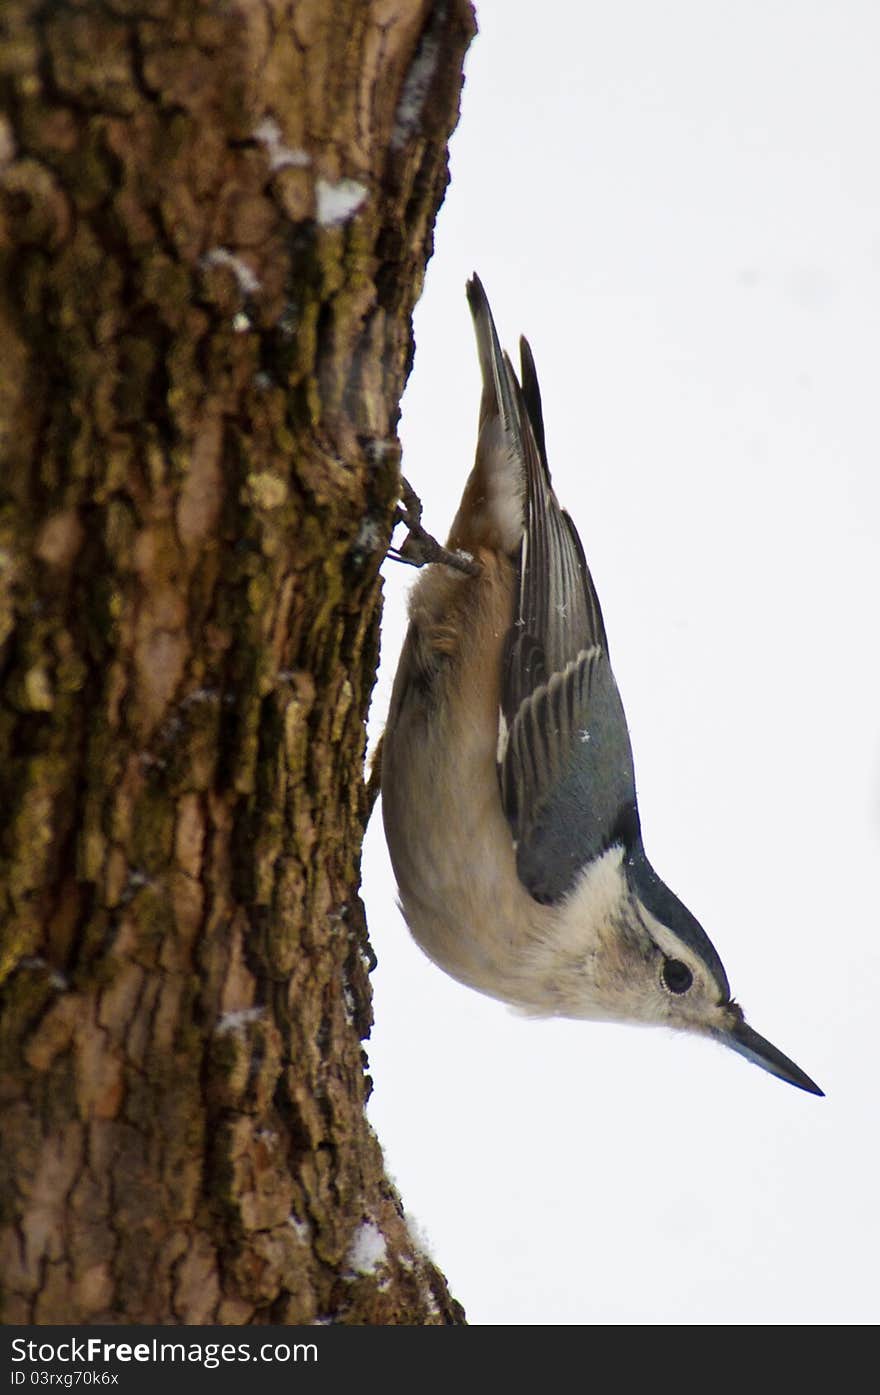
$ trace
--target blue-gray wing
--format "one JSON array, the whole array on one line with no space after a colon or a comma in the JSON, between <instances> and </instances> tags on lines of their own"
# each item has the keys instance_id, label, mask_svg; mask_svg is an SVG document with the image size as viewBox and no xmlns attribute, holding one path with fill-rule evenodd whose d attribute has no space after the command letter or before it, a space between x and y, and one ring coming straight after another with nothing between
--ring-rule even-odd
<instances>
[{"instance_id":1,"label":"blue-gray wing","mask_svg":"<svg viewBox=\"0 0 880 1395\"><path fill-rule=\"evenodd\" d=\"M601 608L575 527L556 499L549 477L538 381L528 343L521 341L522 387L500 346L483 289L476 278L468 285L490 410L497 411L513 457L521 459L524 478L524 530L517 561L518 583L513 620L505 648L500 693L498 770L503 806L515 841L518 876L538 901L555 902L571 890L583 868L615 842L624 841L637 824L636 798L630 742L625 717L611 668Z\"/></svg>"},{"instance_id":2,"label":"blue-gray wing","mask_svg":"<svg viewBox=\"0 0 880 1395\"><path fill-rule=\"evenodd\" d=\"M499 771L503 805L515 839L518 876L532 895L541 902L555 902L571 890L584 866L616 842L624 842L632 826L636 797L630 741L620 696L605 652L592 647L538 687L524 700L499 745Z\"/></svg>"}]
</instances>

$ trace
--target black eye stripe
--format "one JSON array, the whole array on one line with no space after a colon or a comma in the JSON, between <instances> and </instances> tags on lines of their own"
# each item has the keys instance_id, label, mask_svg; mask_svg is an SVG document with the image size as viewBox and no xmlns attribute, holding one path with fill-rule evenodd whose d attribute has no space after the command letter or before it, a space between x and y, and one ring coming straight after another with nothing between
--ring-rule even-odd
<instances>
[{"instance_id":1,"label":"black eye stripe","mask_svg":"<svg viewBox=\"0 0 880 1395\"><path fill-rule=\"evenodd\" d=\"M661 974L664 985L671 992L678 995L687 992L693 983L693 974L686 964L678 959L665 958Z\"/></svg>"}]
</instances>

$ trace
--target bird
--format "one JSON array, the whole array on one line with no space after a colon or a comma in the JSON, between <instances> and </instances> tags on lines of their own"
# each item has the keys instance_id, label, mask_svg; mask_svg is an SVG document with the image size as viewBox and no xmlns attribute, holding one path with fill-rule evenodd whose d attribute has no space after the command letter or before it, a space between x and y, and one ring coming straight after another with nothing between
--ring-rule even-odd
<instances>
[{"instance_id":1,"label":"bird","mask_svg":"<svg viewBox=\"0 0 880 1395\"><path fill-rule=\"evenodd\" d=\"M540 388L528 340L520 339L520 377L502 351L486 292L476 274L466 283L482 378L476 457L446 544L446 559L424 566L410 594L408 627L395 677L380 757L383 822L402 913L420 948L452 978L531 1015L658 1025L712 1038L778 1078L816 1096L824 1093L797 1065L746 1023L718 953L701 924L655 872L644 851L629 731L612 667L600 604L576 526L557 501L548 467Z\"/></svg>"}]
</instances>

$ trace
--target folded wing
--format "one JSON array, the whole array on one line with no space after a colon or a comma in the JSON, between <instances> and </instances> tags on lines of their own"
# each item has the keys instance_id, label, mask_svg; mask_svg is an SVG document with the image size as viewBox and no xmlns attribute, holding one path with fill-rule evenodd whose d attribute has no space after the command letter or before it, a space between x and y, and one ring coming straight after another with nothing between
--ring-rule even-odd
<instances>
[{"instance_id":1,"label":"folded wing","mask_svg":"<svg viewBox=\"0 0 880 1395\"><path fill-rule=\"evenodd\" d=\"M598 600L575 526L555 499L547 465L540 394L531 351L525 339L521 341L522 387L501 348L483 288L475 277L468 287L484 380L484 409L496 409L511 457L518 462L525 478L523 531L517 560L518 582L513 621L504 652L499 720L498 768L503 806L513 834L519 878L537 901L555 902L572 889L581 870L597 856L638 828L631 749L625 717L609 662L607 639Z\"/></svg>"}]
</instances>

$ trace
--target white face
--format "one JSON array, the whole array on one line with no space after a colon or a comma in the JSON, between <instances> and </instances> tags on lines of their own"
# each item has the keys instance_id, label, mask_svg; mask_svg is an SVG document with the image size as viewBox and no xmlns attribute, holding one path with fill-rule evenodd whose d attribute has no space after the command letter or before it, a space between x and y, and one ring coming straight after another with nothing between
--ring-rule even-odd
<instances>
[{"instance_id":1,"label":"white face","mask_svg":"<svg viewBox=\"0 0 880 1395\"><path fill-rule=\"evenodd\" d=\"M642 977L651 980L644 987L650 1020L686 1030L708 1032L723 1030L729 1025L736 1010L731 1008L724 986L718 983L711 970L698 955L655 917L641 903L635 902L635 910L645 932L640 954L635 951L642 966Z\"/></svg>"},{"instance_id":2,"label":"white face","mask_svg":"<svg viewBox=\"0 0 880 1395\"><path fill-rule=\"evenodd\" d=\"M613 848L583 873L573 892L548 916L547 931L528 956L527 973L531 1011L581 1018L661 1025L709 1034L726 1031L739 1013L727 1000L725 986L718 983L705 963L633 896L623 871L621 848Z\"/></svg>"}]
</instances>

